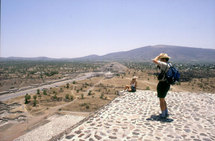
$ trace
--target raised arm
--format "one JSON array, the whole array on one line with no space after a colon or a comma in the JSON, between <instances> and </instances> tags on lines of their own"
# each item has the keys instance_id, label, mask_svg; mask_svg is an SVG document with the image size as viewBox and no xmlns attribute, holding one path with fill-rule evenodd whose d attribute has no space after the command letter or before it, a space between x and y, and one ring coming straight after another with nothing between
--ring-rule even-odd
<instances>
[{"instance_id":1,"label":"raised arm","mask_svg":"<svg viewBox=\"0 0 215 141\"><path fill-rule=\"evenodd\" d=\"M157 64L158 64L158 62L160 58L160 56L164 54L162 52L160 55L156 56L153 60L154 63Z\"/></svg>"}]
</instances>

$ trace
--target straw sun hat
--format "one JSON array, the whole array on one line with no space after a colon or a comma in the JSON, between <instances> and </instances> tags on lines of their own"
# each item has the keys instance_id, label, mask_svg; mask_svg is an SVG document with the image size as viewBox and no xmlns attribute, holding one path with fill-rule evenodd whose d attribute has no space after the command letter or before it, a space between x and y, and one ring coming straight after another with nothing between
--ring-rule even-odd
<instances>
[{"instance_id":1,"label":"straw sun hat","mask_svg":"<svg viewBox=\"0 0 215 141\"><path fill-rule=\"evenodd\" d=\"M170 59L172 57L168 56L168 54L164 53L162 53L160 57L160 59L166 58Z\"/></svg>"},{"instance_id":2,"label":"straw sun hat","mask_svg":"<svg viewBox=\"0 0 215 141\"><path fill-rule=\"evenodd\" d=\"M138 77L137 76L133 76L132 79L137 79Z\"/></svg>"}]
</instances>

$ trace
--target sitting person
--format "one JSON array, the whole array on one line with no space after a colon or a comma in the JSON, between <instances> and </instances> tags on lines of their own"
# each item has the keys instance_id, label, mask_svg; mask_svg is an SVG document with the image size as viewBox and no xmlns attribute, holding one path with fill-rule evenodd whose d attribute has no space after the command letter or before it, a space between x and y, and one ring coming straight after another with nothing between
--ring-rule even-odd
<instances>
[{"instance_id":1,"label":"sitting person","mask_svg":"<svg viewBox=\"0 0 215 141\"><path fill-rule=\"evenodd\" d=\"M130 84L130 86L128 85L125 86L124 91L127 90L129 92L136 92L137 83L136 79L138 78L135 76L134 76L131 81Z\"/></svg>"}]
</instances>

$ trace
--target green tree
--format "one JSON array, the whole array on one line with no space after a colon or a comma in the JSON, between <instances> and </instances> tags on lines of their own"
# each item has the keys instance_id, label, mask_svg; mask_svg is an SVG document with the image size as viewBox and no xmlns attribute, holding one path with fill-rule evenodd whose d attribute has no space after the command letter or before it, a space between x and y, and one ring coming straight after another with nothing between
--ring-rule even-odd
<instances>
[{"instance_id":1,"label":"green tree","mask_svg":"<svg viewBox=\"0 0 215 141\"><path fill-rule=\"evenodd\" d=\"M100 98L103 99L104 97L104 93L101 93Z\"/></svg>"},{"instance_id":2,"label":"green tree","mask_svg":"<svg viewBox=\"0 0 215 141\"><path fill-rule=\"evenodd\" d=\"M67 83L66 86L67 90L69 87L69 83Z\"/></svg>"},{"instance_id":3,"label":"green tree","mask_svg":"<svg viewBox=\"0 0 215 141\"><path fill-rule=\"evenodd\" d=\"M54 101L55 100L57 99L57 95L55 94L53 97Z\"/></svg>"},{"instance_id":4,"label":"green tree","mask_svg":"<svg viewBox=\"0 0 215 141\"><path fill-rule=\"evenodd\" d=\"M91 90L88 92L88 96L90 96L92 91Z\"/></svg>"},{"instance_id":5,"label":"green tree","mask_svg":"<svg viewBox=\"0 0 215 141\"><path fill-rule=\"evenodd\" d=\"M47 92L44 88L43 93L45 95L47 95Z\"/></svg>"},{"instance_id":6,"label":"green tree","mask_svg":"<svg viewBox=\"0 0 215 141\"><path fill-rule=\"evenodd\" d=\"M40 94L40 89L37 89L37 94Z\"/></svg>"},{"instance_id":7,"label":"green tree","mask_svg":"<svg viewBox=\"0 0 215 141\"><path fill-rule=\"evenodd\" d=\"M33 105L35 107L37 103L37 99L36 101L37 97L35 94L33 97L34 98Z\"/></svg>"},{"instance_id":8,"label":"green tree","mask_svg":"<svg viewBox=\"0 0 215 141\"><path fill-rule=\"evenodd\" d=\"M69 100L69 94L66 94L65 97L66 100Z\"/></svg>"},{"instance_id":9,"label":"green tree","mask_svg":"<svg viewBox=\"0 0 215 141\"><path fill-rule=\"evenodd\" d=\"M28 95L28 92L25 96L25 104L28 104L30 101L31 97L32 96Z\"/></svg>"},{"instance_id":10,"label":"green tree","mask_svg":"<svg viewBox=\"0 0 215 141\"><path fill-rule=\"evenodd\" d=\"M34 98L33 104L34 108L36 106L37 102Z\"/></svg>"},{"instance_id":11,"label":"green tree","mask_svg":"<svg viewBox=\"0 0 215 141\"><path fill-rule=\"evenodd\" d=\"M84 99L84 94L81 94L81 99Z\"/></svg>"}]
</instances>

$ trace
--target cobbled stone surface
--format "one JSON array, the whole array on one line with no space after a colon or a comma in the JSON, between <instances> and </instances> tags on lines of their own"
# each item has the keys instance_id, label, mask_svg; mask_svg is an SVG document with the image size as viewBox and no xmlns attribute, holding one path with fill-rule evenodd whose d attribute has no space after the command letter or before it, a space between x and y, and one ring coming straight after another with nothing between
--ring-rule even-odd
<instances>
[{"instance_id":1,"label":"cobbled stone surface","mask_svg":"<svg viewBox=\"0 0 215 141\"><path fill-rule=\"evenodd\" d=\"M215 140L215 94L203 93L205 94L199 94L186 92L180 93L173 92L169 92L166 98L167 104L168 104L169 116L167 119L160 119L158 116L160 112L159 104L159 100L156 96L156 92L152 91L138 91L134 93L125 92L86 121L74 129L69 133L63 136L60 140L63 141L72 141L87 140L91 141L100 140L107 141L111 140L134 141L154 141L158 140L165 141L196 140Z\"/></svg>"}]
</instances>

